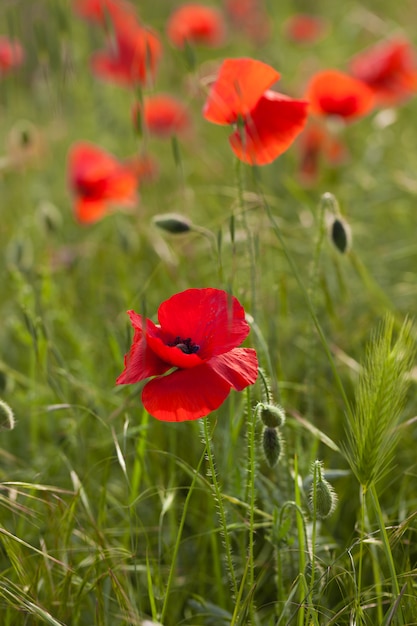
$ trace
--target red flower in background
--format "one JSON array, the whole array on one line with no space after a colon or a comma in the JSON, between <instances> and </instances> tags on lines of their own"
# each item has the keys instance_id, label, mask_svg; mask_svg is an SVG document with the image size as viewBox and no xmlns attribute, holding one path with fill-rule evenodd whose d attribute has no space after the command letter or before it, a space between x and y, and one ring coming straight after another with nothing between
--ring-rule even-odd
<instances>
[{"instance_id":1,"label":"red flower in background","mask_svg":"<svg viewBox=\"0 0 417 626\"><path fill-rule=\"evenodd\" d=\"M125 17L130 16L135 18L136 12L132 4L126 0L74 0L73 7L74 11L81 17L98 23L104 26L109 18L114 20L120 17Z\"/></svg>"},{"instance_id":2,"label":"red flower in background","mask_svg":"<svg viewBox=\"0 0 417 626\"><path fill-rule=\"evenodd\" d=\"M175 295L160 305L158 312L159 326L132 311L128 311L134 331L133 342L129 352L125 357L125 369L117 379L116 384L132 384L154 376L145 386L142 393L142 399L145 409L156 418L163 421L182 421L198 419L205 416L222 404L232 389L239 391L254 383L257 377L258 365L255 349L237 347L246 339L250 329L245 319L244 310L236 298L221 290L208 288L204 289L190 289ZM174 372L166 374L174 368Z\"/></svg>"},{"instance_id":3,"label":"red flower in background","mask_svg":"<svg viewBox=\"0 0 417 626\"><path fill-rule=\"evenodd\" d=\"M287 38L296 43L307 44L317 43L326 33L328 26L326 21L320 17L308 14L298 13L300 14L295 14L288 18L284 24L284 32Z\"/></svg>"},{"instance_id":4,"label":"red flower in background","mask_svg":"<svg viewBox=\"0 0 417 626\"><path fill-rule=\"evenodd\" d=\"M18 67L23 63L24 57L24 51L19 41L10 39L0 35L0 76L5 74Z\"/></svg>"},{"instance_id":5,"label":"red flower in background","mask_svg":"<svg viewBox=\"0 0 417 626\"><path fill-rule=\"evenodd\" d=\"M314 121L307 125L299 138L298 147L300 162L298 171L302 184L307 185L314 184L319 176L321 162L323 158L330 166L338 166L347 159L348 153L346 148L339 138L330 133L325 126Z\"/></svg>"},{"instance_id":6,"label":"red flower in background","mask_svg":"<svg viewBox=\"0 0 417 626\"><path fill-rule=\"evenodd\" d=\"M374 105L374 95L371 89L363 82L344 73L337 70L326 70L317 73L311 79L307 87L306 96L310 103L310 111L316 114L327 116L338 116L342 118L346 121L351 121L370 112Z\"/></svg>"},{"instance_id":7,"label":"red flower in background","mask_svg":"<svg viewBox=\"0 0 417 626\"><path fill-rule=\"evenodd\" d=\"M148 130L150 134L163 138L168 138L172 136L186 132L190 128L191 122L190 117L187 109L184 104L172 96L167 94L160 94L152 96L146 97L143 104L137 103L133 108L133 118L135 126L141 128L142 123Z\"/></svg>"},{"instance_id":8,"label":"red flower in background","mask_svg":"<svg viewBox=\"0 0 417 626\"><path fill-rule=\"evenodd\" d=\"M417 91L417 69L416 54L410 43L404 39L393 39L389 41L381 42L360 53L353 58L350 64L350 70L353 75L367 84L375 93L378 103L385 105L397 104Z\"/></svg>"},{"instance_id":9,"label":"red flower in background","mask_svg":"<svg viewBox=\"0 0 417 626\"><path fill-rule=\"evenodd\" d=\"M154 78L156 70L162 51L162 47L158 36L150 29L141 25L133 19L125 16L114 20L114 36L106 50L95 53L92 58L92 69L100 78L126 86L145 85L150 77Z\"/></svg>"},{"instance_id":10,"label":"red flower in background","mask_svg":"<svg viewBox=\"0 0 417 626\"><path fill-rule=\"evenodd\" d=\"M175 47L182 48L187 44L201 44L213 47L221 45L225 38L225 24L222 14L214 8L198 4L185 4L174 11L169 18L167 25L167 36Z\"/></svg>"},{"instance_id":11,"label":"red flower in background","mask_svg":"<svg viewBox=\"0 0 417 626\"><path fill-rule=\"evenodd\" d=\"M145 182L152 182L158 179L159 173L159 167L157 162L153 157L148 154L135 154L125 159L123 163L135 176L140 183Z\"/></svg>"},{"instance_id":12,"label":"red flower in background","mask_svg":"<svg viewBox=\"0 0 417 626\"><path fill-rule=\"evenodd\" d=\"M307 117L307 102L290 98L282 94L267 90L281 75L267 64L247 58L226 59L221 66L216 80L211 89L203 110L204 119L219 124L237 124L238 128L229 139L232 148L238 158L252 165L262 165L270 163L287 149L304 127Z\"/></svg>"},{"instance_id":13,"label":"red flower in background","mask_svg":"<svg viewBox=\"0 0 417 626\"><path fill-rule=\"evenodd\" d=\"M71 147L68 157L68 174L69 184L76 197L75 204L75 213L78 220L83 223L92 223L98 221L109 211L112 205L117 205L127 207L133 207L137 201L137 178L131 170L120 162L113 156L95 145L85 142L79 142Z\"/></svg>"},{"instance_id":14,"label":"red flower in background","mask_svg":"<svg viewBox=\"0 0 417 626\"><path fill-rule=\"evenodd\" d=\"M263 0L225 0L225 8L231 21L235 26L241 32L252 41L257 44L262 44L268 39L271 33L271 21L265 11Z\"/></svg>"}]
</instances>

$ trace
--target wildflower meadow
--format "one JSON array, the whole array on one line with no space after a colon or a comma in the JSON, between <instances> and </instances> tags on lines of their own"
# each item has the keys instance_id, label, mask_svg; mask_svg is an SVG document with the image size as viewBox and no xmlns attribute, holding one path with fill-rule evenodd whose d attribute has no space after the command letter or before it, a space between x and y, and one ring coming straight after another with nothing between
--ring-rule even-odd
<instances>
[{"instance_id":1,"label":"wildflower meadow","mask_svg":"<svg viewBox=\"0 0 417 626\"><path fill-rule=\"evenodd\" d=\"M414 0L363 0L300 2L264 0L207 0L187 3L168 0L0 0L0 311L0 626L409 626L417 623L417 151L415 123L417 112L417 6Z\"/></svg>"}]
</instances>

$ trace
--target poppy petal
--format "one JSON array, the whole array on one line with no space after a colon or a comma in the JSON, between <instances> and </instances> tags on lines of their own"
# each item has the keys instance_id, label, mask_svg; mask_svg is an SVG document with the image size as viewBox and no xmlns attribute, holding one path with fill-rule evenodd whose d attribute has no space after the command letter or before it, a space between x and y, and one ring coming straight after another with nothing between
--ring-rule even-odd
<instances>
[{"instance_id":1,"label":"poppy petal","mask_svg":"<svg viewBox=\"0 0 417 626\"><path fill-rule=\"evenodd\" d=\"M357 79L337 70L325 70L314 75L308 85L306 97L310 103L310 110L319 115L334 115L339 116L346 120L351 120L364 115L370 112L374 105L374 95L371 89L363 82Z\"/></svg>"},{"instance_id":2,"label":"poppy petal","mask_svg":"<svg viewBox=\"0 0 417 626\"><path fill-rule=\"evenodd\" d=\"M235 131L229 139L231 146L237 157L243 161L252 165L264 165L271 162L288 149L298 135L303 129L307 119L308 105L306 101L292 99L284 95L268 90L260 99L256 107L246 119L243 131L239 130Z\"/></svg>"},{"instance_id":3,"label":"poppy petal","mask_svg":"<svg viewBox=\"0 0 417 626\"><path fill-rule=\"evenodd\" d=\"M224 291L212 288L204 289L190 289L175 295L160 305L158 312L158 318L166 340L171 342L177 338L186 339L190 338L194 344L199 345L198 357L203 360L227 352L240 345L249 333L249 326L246 321L244 309L235 297L231 296Z\"/></svg>"},{"instance_id":4,"label":"poppy petal","mask_svg":"<svg viewBox=\"0 0 417 626\"><path fill-rule=\"evenodd\" d=\"M146 336L147 343L150 349L166 363L170 364L171 367L188 368L198 366L202 364L202 360L196 352L189 352L190 347L188 343L189 336L181 338L178 334L175 338L170 337L166 338L166 333L158 326L149 321L148 322ZM194 344L193 348L198 352L199 346ZM183 343L182 340L186 340L187 343Z\"/></svg>"},{"instance_id":5,"label":"poppy petal","mask_svg":"<svg viewBox=\"0 0 417 626\"><path fill-rule=\"evenodd\" d=\"M140 128L141 124L137 124L138 116L143 115L143 122L150 134L162 138L168 138L173 135L184 133L190 127L191 123L190 117L186 106L179 100L167 94L158 94L144 99L143 110L139 103L134 106L133 113L134 124Z\"/></svg>"},{"instance_id":6,"label":"poppy petal","mask_svg":"<svg viewBox=\"0 0 417 626\"><path fill-rule=\"evenodd\" d=\"M270 66L262 62L248 58L239 58L235 59L226 59L221 66L216 81L212 86L203 109L204 118L211 122L225 125L237 122L240 117L245 117L253 110L263 93L275 82L280 78L280 74Z\"/></svg>"},{"instance_id":7,"label":"poppy petal","mask_svg":"<svg viewBox=\"0 0 417 626\"><path fill-rule=\"evenodd\" d=\"M240 391L256 381L258 373L258 362L255 349L246 348L237 348L225 354L219 355L209 360L208 365L234 389Z\"/></svg>"},{"instance_id":8,"label":"poppy petal","mask_svg":"<svg viewBox=\"0 0 417 626\"><path fill-rule=\"evenodd\" d=\"M151 376L155 376L163 374L173 366L161 360L149 347L146 341L145 330L144 326L150 321L148 320L143 321L142 317L133 311L128 311L132 325L135 330L134 336L130 350L125 356L124 361L125 369L116 380L116 384L126 384L135 383Z\"/></svg>"},{"instance_id":9,"label":"poppy petal","mask_svg":"<svg viewBox=\"0 0 417 626\"><path fill-rule=\"evenodd\" d=\"M190 369L178 370L170 374L152 379L145 386L142 393L142 401L145 408L154 418L164 421L175 422L194 420L205 416L220 406L230 393L231 385L206 364Z\"/></svg>"},{"instance_id":10,"label":"poppy petal","mask_svg":"<svg viewBox=\"0 0 417 626\"><path fill-rule=\"evenodd\" d=\"M404 39L393 39L381 42L356 55L351 61L350 68L353 76L365 82L375 93L379 102L385 105L397 104L417 90L417 69L416 54L410 43Z\"/></svg>"},{"instance_id":11,"label":"poppy petal","mask_svg":"<svg viewBox=\"0 0 417 626\"><path fill-rule=\"evenodd\" d=\"M157 66L162 50L161 44L155 32L143 26L131 19L123 19L119 18L114 21L115 39L109 48L95 53L91 59L91 66L94 73L100 78L126 86L131 86L136 84L145 85L150 77L154 78Z\"/></svg>"},{"instance_id":12,"label":"poppy petal","mask_svg":"<svg viewBox=\"0 0 417 626\"><path fill-rule=\"evenodd\" d=\"M183 5L174 11L169 18L167 26L167 35L173 45L179 48L183 48L188 43L202 44L213 47L219 46L223 43L225 36L225 24L222 14L217 10L211 7L201 5L196 3Z\"/></svg>"}]
</instances>

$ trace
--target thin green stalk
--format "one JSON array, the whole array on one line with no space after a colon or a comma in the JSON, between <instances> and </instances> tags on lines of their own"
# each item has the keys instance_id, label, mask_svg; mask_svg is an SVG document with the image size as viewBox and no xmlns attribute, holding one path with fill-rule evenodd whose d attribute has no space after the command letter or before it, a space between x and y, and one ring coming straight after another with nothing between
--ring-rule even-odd
<instances>
[{"instance_id":1,"label":"thin green stalk","mask_svg":"<svg viewBox=\"0 0 417 626\"><path fill-rule=\"evenodd\" d=\"M396 600L400 595L400 591L393 557L388 536L385 525L375 485L373 482L368 489L370 493L377 518L378 523L380 530L382 542L391 577L392 593ZM397 614L397 622L399 626L404 625L404 620L401 605L400 604Z\"/></svg>"},{"instance_id":2,"label":"thin green stalk","mask_svg":"<svg viewBox=\"0 0 417 626\"><path fill-rule=\"evenodd\" d=\"M175 568L183 531L189 504L195 485L199 476L200 470L208 449L208 445L206 444L197 466L194 472L192 481L187 493L187 494L184 504L175 544L169 573L165 591L164 600L159 621L164 622L165 616L168 606L170 592L174 578Z\"/></svg>"},{"instance_id":3,"label":"thin green stalk","mask_svg":"<svg viewBox=\"0 0 417 626\"><path fill-rule=\"evenodd\" d=\"M249 503L249 543L248 550L249 572L249 585L252 590L255 580L254 565L254 523L255 501L255 473L256 469L255 450L255 434L257 411L252 409L251 404L251 397L249 386L246 390L247 401L248 427L248 477L247 488ZM252 623L254 623L254 610L253 603L251 603L250 612Z\"/></svg>"},{"instance_id":4,"label":"thin green stalk","mask_svg":"<svg viewBox=\"0 0 417 626\"><path fill-rule=\"evenodd\" d=\"M349 406L348 399L341 380L336 368L333 358L326 339L309 297L308 293L302 281L296 265L286 245L279 226L274 217L268 204L264 198L264 207L272 226L274 232L281 245L294 276L305 299L309 313L313 321L322 344L324 350L327 357L334 377L344 403L347 408Z\"/></svg>"},{"instance_id":5,"label":"thin green stalk","mask_svg":"<svg viewBox=\"0 0 417 626\"><path fill-rule=\"evenodd\" d=\"M305 620L305 606L304 606L306 594L305 576L306 562L306 554L308 554L308 548L306 536L304 530L304 523L301 515L297 513L296 520L298 541L300 582L299 583L299 595L300 607L298 613L298 626L304 626ZM298 462L298 457L296 453L294 456L294 484L295 500L298 511L302 511L301 496L299 485Z\"/></svg>"},{"instance_id":6,"label":"thin green stalk","mask_svg":"<svg viewBox=\"0 0 417 626\"><path fill-rule=\"evenodd\" d=\"M212 446L211 438L208 427L208 419L204 417L203 422L204 437L206 448L206 452L214 494L218 508L218 512L222 529L225 546L225 553L227 568L231 583L233 598L235 600L238 593L238 587L232 559L232 548L227 526L226 513L223 504L223 499L217 477Z\"/></svg>"}]
</instances>

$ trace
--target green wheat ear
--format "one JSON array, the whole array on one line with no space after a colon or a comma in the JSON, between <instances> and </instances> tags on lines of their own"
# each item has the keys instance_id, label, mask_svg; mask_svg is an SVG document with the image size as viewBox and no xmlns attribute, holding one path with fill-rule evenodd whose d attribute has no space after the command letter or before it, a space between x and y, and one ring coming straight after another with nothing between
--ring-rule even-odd
<instances>
[{"instance_id":1,"label":"green wheat ear","mask_svg":"<svg viewBox=\"0 0 417 626\"><path fill-rule=\"evenodd\" d=\"M388 314L373 334L367 348L366 359L361 371L356 393L354 406L349 408L347 416L346 441L342 447L352 470L362 486L367 487L381 479L389 468L398 439L397 426L400 420L409 383L409 373L412 367L415 351L412 335L412 324L406 320L403 324L395 340L393 336L394 318Z\"/></svg>"}]
</instances>

